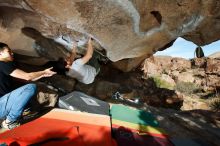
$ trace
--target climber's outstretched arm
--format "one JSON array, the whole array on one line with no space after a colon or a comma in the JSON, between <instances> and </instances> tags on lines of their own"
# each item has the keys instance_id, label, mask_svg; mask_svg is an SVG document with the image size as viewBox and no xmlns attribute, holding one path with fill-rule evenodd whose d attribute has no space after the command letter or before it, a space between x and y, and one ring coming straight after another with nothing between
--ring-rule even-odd
<instances>
[{"instance_id":1,"label":"climber's outstretched arm","mask_svg":"<svg viewBox=\"0 0 220 146\"><path fill-rule=\"evenodd\" d=\"M91 37L88 42L88 43L86 54L82 57L82 61L85 65L92 57L93 53L94 50L92 46L92 42Z\"/></svg>"}]
</instances>

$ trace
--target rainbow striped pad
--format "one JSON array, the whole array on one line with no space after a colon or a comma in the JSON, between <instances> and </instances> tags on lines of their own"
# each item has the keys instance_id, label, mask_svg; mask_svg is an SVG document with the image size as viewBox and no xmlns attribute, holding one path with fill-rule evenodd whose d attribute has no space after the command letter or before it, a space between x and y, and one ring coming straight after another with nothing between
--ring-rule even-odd
<instances>
[{"instance_id":1,"label":"rainbow striped pad","mask_svg":"<svg viewBox=\"0 0 220 146\"><path fill-rule=\"evenodd\" d=\"M110 113L112 117L112 124L113 128L115 128L124 127L129 129L134 132L141 134L146 134L159 137L166 137L167 134L166 134L164 130L159 127L159 123L158 122L151 113L141 110L139 110L125 106L121 105L112 105L110 112Z\"/></svg>"}]
</instances>

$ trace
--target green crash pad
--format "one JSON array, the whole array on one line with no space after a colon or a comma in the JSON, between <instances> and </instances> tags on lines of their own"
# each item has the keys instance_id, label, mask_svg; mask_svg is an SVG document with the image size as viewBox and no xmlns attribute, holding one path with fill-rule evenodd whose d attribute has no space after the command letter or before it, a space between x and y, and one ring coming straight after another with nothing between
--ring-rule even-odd
<instances>
[{"instance_id":1,"label":"green crash pad","mask_svg":"<svg viewBox=\"0 0 220 146\"><path fill-rule=\"evenodd\" d=\"M148 112L141 110L137 110L126 106L120 105L112 105L111 110L110 108L110 113L112 117L112 119L118 120L126 122L129 122L135 124L150 126L155 127L159 127L159 124L152 114Z\"/></svg>"}]
</instances>

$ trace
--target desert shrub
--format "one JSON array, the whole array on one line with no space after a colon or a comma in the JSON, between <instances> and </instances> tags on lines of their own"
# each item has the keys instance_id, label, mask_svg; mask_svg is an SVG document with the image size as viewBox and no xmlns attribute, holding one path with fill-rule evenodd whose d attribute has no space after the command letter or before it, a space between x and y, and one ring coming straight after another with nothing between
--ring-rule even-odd
<instances>
[{"instance_id":1,"label":"desert shrub","mask_svg":"<svg viewBox=\"0 0 220 146\"><path fill-rule=\"evenodd\" d=\"M155 77L151 77L151 78L154 82L155 83L157 88L163 88L173 90L173 86L169 83L164 80L163 80L159 77L157 76L153 76Z\"/></svg>"},{"instance_id":2,"label":"desert shrub","mask_svg":"<svg viewBox=\"0 0 220 146\"><path fill-rule=\"evenodd\" d=\"M177 91L187 94L191 94L201 92L202 90L199 86L193 83L189 82L177 82L175 88Z\"/></svg>"},{"instance_id":3,"label":"desert shrub","mask_svg":"<svg viewBox=\"0 0 220 146\"><path fill-rule=\"evenodd\" d=\"M180 72L180 73L187 72L187 69L183 68Z\"/></svg>"},{"instance_id":4,"label":"desert shrub","mask_svg":"<svg viewBox=\"0 0 220 146\"><path fill-rule=\"evenodd\" d=\"M210 106L212 110L219 111L220 109L220 96L218 97L212 98L209 103Z\"/></svg>"},{"instance_id":5,"label":"desert shrub","mask_svg":"<svg viewBox=\"0 0 220 146\"><path fill-rule=\"evenodd\" d=\"M163 69L162 72L162 74L166 74L169 75L169 70L165 69Z\"/></svg>"}]
</instances>

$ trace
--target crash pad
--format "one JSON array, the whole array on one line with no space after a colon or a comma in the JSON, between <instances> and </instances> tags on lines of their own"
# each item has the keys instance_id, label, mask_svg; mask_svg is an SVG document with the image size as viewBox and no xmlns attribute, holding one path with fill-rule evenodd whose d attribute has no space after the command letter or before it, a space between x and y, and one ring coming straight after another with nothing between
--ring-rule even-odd
<instances>
[{"instance_id":1,"label":"crash pad","mask_svg":"<svg viewBox=\"0 0 220 146\"><path fill-rule=\"evenodd\" d=\"M117 142L118 146L174 146L169 139L158 137L152 136L145 133L142 133L132 132L130 129L122 127L118 127L120 128L114 128L113 133L115 135L113 135Z\"/></svg>"},{"instance_id":2,"label":"crash pad","mask_svg":"<svg viewBox=\"0 0 220 146\"><path fill-rule=\"evenodd\" d=\"M80 111L85 112L98 114L109 115L109 113L110 107L108 103L91 96L88 95L84 93L78 91L74 91L64 96L59 98L58 105L61 108L76 111Z\"/></svg>"},{"instance_id":3,"label":"crash pad","mask_svg":"<svg viewBox=\"0 0 220 146\"><path fill-rule=\"evenodd\" d=\"M36 145L51 146L58 145L73 146L71 145L78 146L95 146L100 145L111 146L115 146L114 141L111 136L111 129L110 118L109 116L101 115L86 113L71 111L60 109L54 109L45 115L35 120L20 126L16 128L9 131L3 132L5 133L0 134L0 143L13 144L24 146L27 145Z\"/></svg>"},{"instance_id":4,"label":"crash pad","mask_svg":"<svg viewBox=\"0 0 220 146\"><path fill-rule=\"evenodd\" d=\"M153 114L145 111L132 108L127 106L121 105L112 105L110 110L111 118L112 116L112 121L113 137L116 139L118 146L149 146L147 145L154 146L173 146L172 142L169 139L166 133L163 129L159 127L159 123L157 121L154 117Z\"/></svg>"},{"instance_id":5,"label":"crash pad","mask_svg":"<svg viewBox=\"0 0 220 146\"><path fill-rule=\"evenodd\" d=\"M142 125L146 125L156 127L160 126L159 125L157 121L151 113L141 110L131 108L127 106L119 105L112 105L110 112L111 115L113 120L128 122L130 123Z\"/></svg>"}]
</instances>

